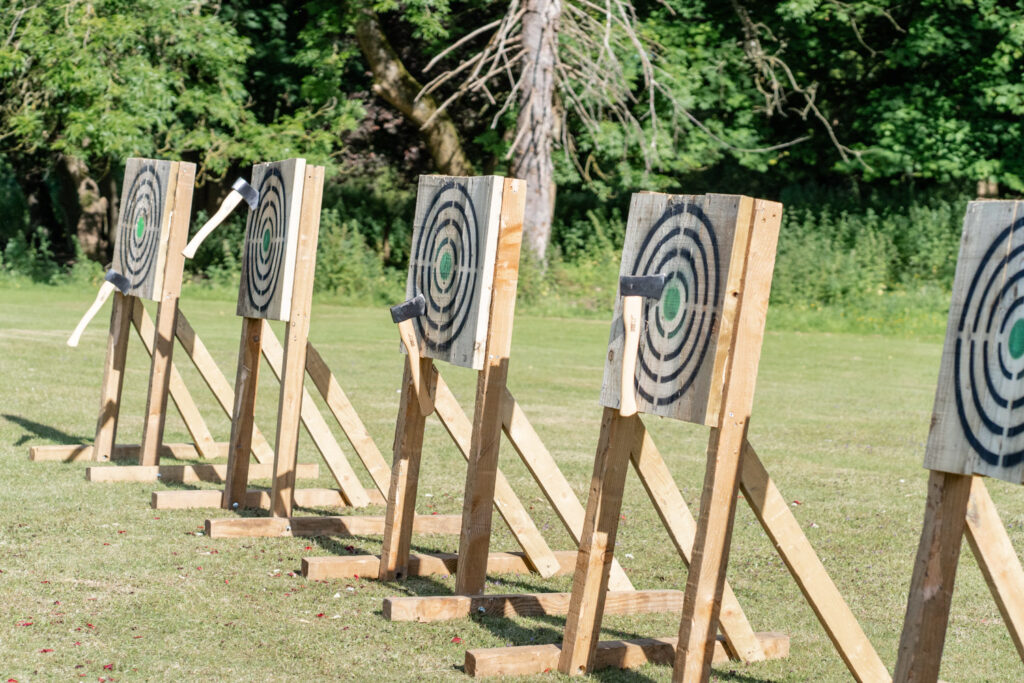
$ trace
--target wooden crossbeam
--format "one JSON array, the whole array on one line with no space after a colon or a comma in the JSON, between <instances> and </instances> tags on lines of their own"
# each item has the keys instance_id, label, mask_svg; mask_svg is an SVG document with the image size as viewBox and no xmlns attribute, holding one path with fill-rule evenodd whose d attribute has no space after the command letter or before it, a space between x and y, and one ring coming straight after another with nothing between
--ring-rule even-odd
<instances>
[{"instance_id":1,"label":"wooden crossbeam","mask_svg":"<svg viewBox=\"0 0 1024 683\"><path fill-rule=\"evenodd\" d=\"M153 491L151 501L152 509L184 509L219 508L223 494L221 490L213 489L187 490L167 490ZM339 490L326 488L297 488L295 494L295 505L305 508L345 507L344 500ZM270 491L262 489L251 489L246 491L243 508L269 510ZM384 498L376 491L366 490L373 504L384 504Z\"/></svg>"},{"instance_id":2,"label":"wooden crossbeam","mask_svg":"<svg viewBox=\"0 0 1024 683\"><path fill-rule=\"evenodd\" d=\"M111 467L107 466L86 468L86 480L93 482L113 483L118 482L144 482L185 483L208 482L225 483L227 474L227 465L203 463L192 465L167 465ZM319 477L319 466L314 463L303 463L297 466L297 476L306 479L314 479ZM271 477L273 472L270 465L257 464L250 467L249 476L253 479L266 479Z\"/></svg>"},{"instance_id":3,"label":"wooden crossbeam","mask_svg":"<svg viewBox=\"0 0 1024 683\"><path fill-rule=\"evenodd\" d=\"M465 660L465 672L472 677L484 677L504 675L527 675L556 670L561 653L561 646L556 644L467 650ZM602 641L596 648L593 669L614 668L636 668L648 663L671 664L675 659L677 638L647 638L635 640ZM768 659L786 658L789 653L789 638L783 634L766 632L756 634L760 646ZM713 662L719 664L729 661L730 656L722 639L715 642Z\"/></svg>"},{"instance_id":4,"label":"wooden crossbeam","mask_svg":"<svg viewBox=\"0 0 1024 683\"><path fill-rule=\"evenodd\" d=\"M267 537L296 536L306 537L325 536L355 536L382 535L384 531L384 518L379 516L307 516L303 517L263 517L207 519L205 525L207 535L211 538ZM461 527L461 517L457 515L417 515L413 522L414 532L421 534L459 534Z\"/></svg>"},{"instance_id":5,"label":"wooden crossbeam","mask_svg":"<svg viewBox=\"0 0 1024 683\"><path fill-rule=\"evenodd\" d=\"M462 595L398 597L384 598L383 617L391 621L411 621L427 623L474 616L491 616L502 617L563 615L568 612L571 593L562 593L492 594L468 596ZM606 595L605 614L642 614L668 612L682 612L683 591L673 590L628 590L624 591L611 591Z\"/></svg>"},{"instance_id":6,"label":"wooden crossbeam","mask_svg":"<svg viewBox=\"0 0 1024 683\"><path fill-rule=\"evenodd\" d=\"M302 566L303 575L308 579L314 580L334 578L350 578L356 576L378 577L380 562L380 558L374 555L364 555L345 557L303 557ZM437 575L456 575L458 553L429 554L420 554L410 553L405 577L419 577ZM524 553L491 552L488 556L488 574L527 574L535 571ZM554 555L560 566L555 575L564 575L572 573L576 557L576 551L555 551Z\"/></svg>"},{"instance_id":7,"label":"wooden crossbeam","mask_svg":"<svg viewBox=\"0 0 1024 683\"><path fill-rule=\"evenodd\" d=\"M29 457L31 461L60 461L67 462L94 461L94 446L83 444L61 445L35 446L30 448ZM194 444L186 443L161 444L160 457L170 457L176 459L194 459L202 457ZM138 459L140 448L140 444L115 444L110 460L125 460ZM214 444L211 457L222 457L226 455L228 444L224 442L219 442Z\"/></svg>"}]
</instances>

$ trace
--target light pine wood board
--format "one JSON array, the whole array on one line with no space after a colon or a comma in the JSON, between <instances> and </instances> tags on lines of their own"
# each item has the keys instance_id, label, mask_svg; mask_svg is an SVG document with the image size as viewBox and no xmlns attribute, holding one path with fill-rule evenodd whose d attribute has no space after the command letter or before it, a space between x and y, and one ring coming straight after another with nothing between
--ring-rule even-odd
<instances>
[{"instance_id":1,"label":"light pine wood board","mask_svg":"<svg viewBox=\"0 0 1024 683\"><path fill-rule=\"evenodd\" d=\"M160 299L163 283L178 166L177 162L135 158L129 158L126 164L118 223L115 235L112 269L129 279L129 289L125 294L155 301Z\"/></svg>"},{"instance_id":2,"label":"light pine wood board","mask_svg":"<svg viewBox=\"0 0 1024 683\"><path fill-rule=\"evenodd\" d=\"M289 320L295 269L296 251L306 163L304 159L296 158L275 162L257 164L253 166L250 184L260 193L257 209L249 211L242 253L241 281L237 309L237 316L284 321Z\"/></svg>"},{"instance_id":3,"label":"light pine wood board","mask_svg":"<svg viewBox=\"0 0 1024 683\"><path fill-rule=\"evenodd\" d=\"M427 312L415 320L421 353L427 357L478 370L483 369L495 257L504 178L497 176L465 177L439 176L421 176L419 180L406 293L408 299L421 292L426 300Z\"/></svg>"},{"instance_id":4,"label":"light pine wood board","mask_svg":"<svg viewBox=\"0 0 1024 683\"><path fill-rule=\"evenodd\" d=\"M634 194L631 203L619 275L665 275L669 277L660 300L643 302L642 327L636 370L636 392L639 411L696 423L713 424L721 389L713 381L719 349L728 348L729 341L720 335L729 275L733 269L736 222L741 197L732 195L672 195L645 192ZM600 403L607 407L619 408L623 341L622 297L616 297Z\"/></svg>"},{"instance_id":5,"label":"light pine wood board","mask_svg":"<svg viewBox=\"0 0 1024 683\"><path fill-rule=\"evenodd\" d=\"M1024 201L978 201L969 203L966 211L932 421L925 456L925 468L957 474L980 474L1020 484L1024 473Z\"/></svg>"}]
</instances>

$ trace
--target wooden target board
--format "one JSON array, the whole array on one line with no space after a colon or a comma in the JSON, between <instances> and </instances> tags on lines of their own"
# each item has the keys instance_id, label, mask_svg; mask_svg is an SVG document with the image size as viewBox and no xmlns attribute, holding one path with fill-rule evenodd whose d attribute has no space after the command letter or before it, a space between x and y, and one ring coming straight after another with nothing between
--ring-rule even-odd
<instances>
[{"instance_id":1,"label":"wooden target board","mask_svg":"<svg viewBox=\"0 0 1024 683\"><path fill-rule=\"evenodd\" d=\"M620 270L620 276L666 275L667 279L660 301L644 299L640 342L634 381L638 411L712 426L716 425L722 387L714 378L722 376L721 367L728 354L731 325L722 324L734 302L727 300L731 276L739 277L750 224L740 214L740 195L672 195L646 192L632 195ZM619 408L623 340L622 297L617 295L602 386L601 405Z\"/></svg>"},{"instance_id":2,"label":"wooden target board","mask_svg":"<svg viewBox=\"0 0 1024 683\"><path fill-rule=\"evenodd\" d=\"M926 468L958 474L979 474L1021 484L1024 471L1024 201L976 201L969 204L966 212L932 420L925 458Z\"/></svg>"},{"instance_id":3,"label":"wooden target board","mask_svg":"<svg viewBox=\"0 0 1024 683\"><path fill-rule=\"evenodd\" d=\"M418 340L424 356L477 370L483 369L504 178L497 176L468 177L421 176L419 180L407 286L407 299L422 293L426 301L426 313L415 319Z\"/></svg>"},{"instance_id":4,"label":"wooden target board","mask_svg":"<svg viewBox=\"0 0 1024 683\"><path fill-rule=\"evenodd\" d=\"M128 279L129 287L125 294L155 301L159 300L162 289L170 227L174 190L171 174L172 161L131 158L127 162L123 184L119 220L114 242L113 269Z\"/></svg>"},{"instance_id":5,"label":"wooden target board","mask_svg":"<svg viewBox=\"0 0 1024 683\"><path fill-rule=\"evenodd\" d=\"M248 213L242 256L241 283L236 314L244 317L288 321L295 273L295 263L305 166L305 159L288 160L254 165L250 185L260 193L257 207Z\"/></svg>"}]
</instances>

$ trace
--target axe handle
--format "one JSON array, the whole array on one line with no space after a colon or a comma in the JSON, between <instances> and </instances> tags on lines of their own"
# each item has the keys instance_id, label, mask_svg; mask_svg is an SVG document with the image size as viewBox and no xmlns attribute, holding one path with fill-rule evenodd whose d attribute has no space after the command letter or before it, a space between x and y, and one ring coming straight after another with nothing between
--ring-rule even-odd
<instances>
[{"instance_id":1,"label":"axe handle","mask_svg":"<svg viewBox=\"0 0 1024 683\"><path fill-rule=\"evenodd\" d=\"M242 201L243 197L239 192L232 190L228 195L216 213L204 224L182 252L185 257L193 259L199 247L212 231L217 228L238 205Z\"/></svg>"},{"instance_id":2,"label":"axe handle","mask_svg":"<svg viewBox=\"0 0 1024 683\"><path fill-rule=\"evenodd\" d=\"M413 319L408 319L398 323L401 339L408 353L408 360L410 367L410 372L419 403L421 412L424 416L429 415L434 411L433 403L429 395L428 389L420 372L420 365L419 360L421 355L417 340Z\"/></svg>"},{"instance_id":3,"label":"axe handle","mask_svg":"<svg viewBox=\"0 0 1024 683\"><path fill-rule=\"evenodd\" d=\"M114 284L108 281L104 281L101 286L93 303L82 318L67 341L68 347L77 347L81 337L87 325L96 314L105 302L116 289Z\"/></svg>"},{"instance_id":4,"label":"axe handle","mask_svg":"<svg viewBox=\"0 0 1024 683\"><path fill-rule=\"evenodd\" d=\"M626 417L634 415L637 411L637 406L634 388L634 381L640 334L640 320L642 308L642 296L627 296L623 298L622 315L625 333L622 350L620 392L620 415Z\"/></svg>"}]
</instances>

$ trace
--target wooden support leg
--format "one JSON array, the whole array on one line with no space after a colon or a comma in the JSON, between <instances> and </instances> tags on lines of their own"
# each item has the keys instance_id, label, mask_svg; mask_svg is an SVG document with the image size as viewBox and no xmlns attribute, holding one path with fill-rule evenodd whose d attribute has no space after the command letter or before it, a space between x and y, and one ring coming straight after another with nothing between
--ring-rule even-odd
<instances>
[{"instance_id":1,"label":"wooden support leg","mask_svg":"<svg viewBox=\"0 0 1024 683\"><path fill-rule=\"evenodd\" d=\"M966 518L973 476L931 471L928 482L928 492L923 528L911 582L908 604L900 642L894 680L899 683L910 681L937 681L963 535L967 523Z\"/></svg>"},{"instance_id":2,"label":"wooden support leg","mask_svg":"<svg viewBox=\"0 0 1024 683\"><path fill-rule=\"evenodd\" d=\"M299 427L303 404L306 357L322 195L324 171L322 167L307 166L305 170L290 314L285 330L283 370L281 374L278 415L271 500L271 517L291 517L293 508ZM365 501L365 491L359 486L359 492Z\"/></svg>"},{"instance_id":3,"label":"wooden support leg","mask_svg":"<svg viewBox=\"0 0 1024 683\"><path fill-rule=\"evenodd\" d=\"M167 383L168 392L180 414L200 456L206 458L216 457L218 447L188 389L173 362L168 362ZM140 339L150 356L154 356L154 342L158 333L141 300L135 298L132 313L132 322ZM147 457L145 445L140 445L139 462ZM162 429L161 425L159 433L159 440L162 447ZM150 397L152 397L152 382L153 378L151 369ZM157 435L150 432L150 439ZM163 404L166 411L166 400ZM147 437L144 431L143 440Z\"/></svg>"},{"instance_id":4,"label":"wooden support leg","mask_svg":"<svg viewBox=\"0 0 1024 683\"><path fill-rule=\"evenodd\" d=\"M741 491L767 534L855 680L870 683L889 680L889 673L825 569L792 513L790 506L779 492L750 444L745 442L742 460ZM724 627L726 607L723 600L722 622Z\"/></svg>"},{"instance_id":5,"label":"wooden support leg","mask_svg":"<svg viewBox=\"0 0 1024 683\"><path fill-rule=\"evenodd\" d=\"M234 391L203 342L194 331L183 312L179 309L176 319L175 333L178 340L229 419L233 417L234 403ZM252 454L258 463L271 463L273 456L273 449L254 423L252 433ZM181 403L177 400L172 376L171 394L181 411Z\"/></svg>"},{"instance_id":6,"label":"wooden support leg","mask_svg":"<svg viewBox=\"0 0 1024 683\"><path fill-rule=\"evenodd\" d=\"M111 459L115 442L131 321L131 311L134 297L128 297L118 292L114 292L110 325L101 391L99 414L94 442L93 456L96 461L105 462Z\"/></svg>"},{"instance_id":7,"label":"wooden support leg","mask_svg":"<svg viewBox=\"0 0 1024 683\"><path fill-rule=\"evenodd\" d=\"M579 544L584 525L585 511L560 469L510 392L506 389L503 403L502 416L503 429L510 442L531 473L570 534L575 544ZM615 591L630 591L635 589L617 560L613 558L608 589Z\"/></svg>"},{"instance_id":8,"label":"wooden support leg","mask_svg":"<svg viewBox=\"0 0 1024 683\"><path fill-rule=\"evenodd\" d=\"M262 319L244 318L240 344L238 364L234 394L235 402L232 414L232 424L228 455L228 466L222 508L244 507L247 488L254 417L254 407L258 382L263 324Z\"/></svg>"},{"instance_id":9,"label":"wooden support leg","mask_svg":"<svg viewBox=\"0 0 1024 683\"><path fill-rule=\"evenodd\" d=\"M973 476L966 519L968 540L1021 659L1024 660L1024 596L1021 591L1024 586L1024 570L1007 534L1004 526L988 493L983 477Z\"/></svg>"},{"instance_id":10,"label":"wooden support leg","mask_svg":"<svg viewBox=\"0 0 1024 683\"><path fill-rule=\"evenodd\" d=\"M387 499L384 535L378 574L378 580L389 580L405 578L408 574L408 565L417 490L418 478L426 416L422 414L416 388L412 380L411 363L418 362L421 378L437 378L431 358L415 358L407 356L402 386L402 394L396 429L390 487Z\"/></svg>"},{"instance_id":11,"label":"wooden support leg","mask_svg":"<svg viewBox=\"0 0 1024 683\"><path fill-rule=\"evenodd\" d=\"M559 573L560 563L541 534L535 523L499 468L496 473L494 493L494 504L535 571L546 579ZM443 379L435 370L433 379L436 383L434 403L437 415L465 458L469 459L472 436L472 425Z\"/></svg>"},{"instance_id":12,"label":"wooden support leg","mask_svg":"<svg viewBox=\"0 0 1024 683\"><path fill-rule=\"evenodd\" d=\"M696 534L697 524L654 443L641 422L637 428L643 430L641 448L631 452L631 460L637 474L684 563L689 567ZM754 632L728 582L724 584L720 618L721 629L729 651L736 658L746 662L762 661L766 658L760 642Z\"/></svg>"},{"instance_id":13,"label":"wooden support leg","mask_svg":"<svg viewBox=\"0 0 1024 683\"><path fill-rule=\"evenodd\" d=\"M624 419L615 408L604 408L600 438L596 455L584 526L578 554L570 604L558 667L562 673L575 674L589 672L593 666L604 607L622 500L630 452L638 448L640 418L635 415Z\"/></svg>"}]
</instances>

